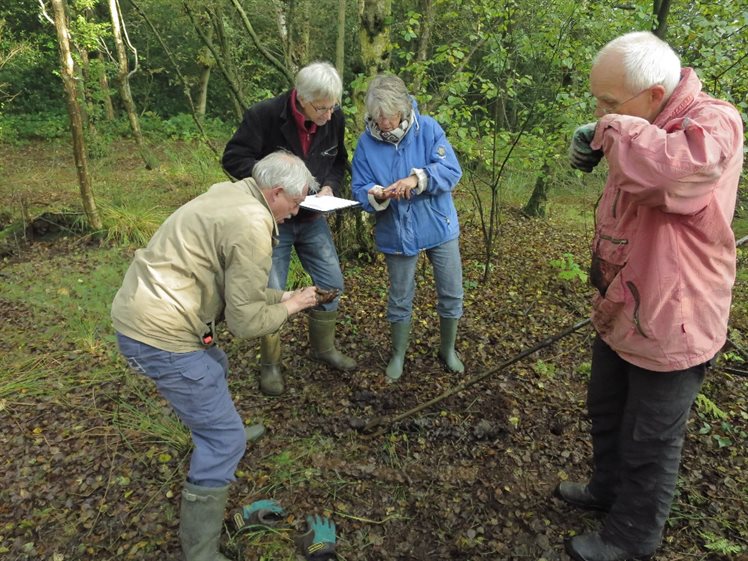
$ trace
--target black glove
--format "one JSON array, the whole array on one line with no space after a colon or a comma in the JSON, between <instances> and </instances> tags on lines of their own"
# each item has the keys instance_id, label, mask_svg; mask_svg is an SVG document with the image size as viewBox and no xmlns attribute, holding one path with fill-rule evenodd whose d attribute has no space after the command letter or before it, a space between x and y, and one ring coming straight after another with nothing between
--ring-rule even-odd
<instances>
[{"instance_id":1,"label":"black glove","mask_svg":"<svg viewBox=\"0 0 748 561\"><path fill-rule=\"evenodd\" d=\"M593 150L590 146L594 136L597 123L593 122L580 126L574 131L569 149L569 154L570 162L572 167L588 173L591 172L600 161L604 155L603 150Z\"/></svg>"}]
</instances>

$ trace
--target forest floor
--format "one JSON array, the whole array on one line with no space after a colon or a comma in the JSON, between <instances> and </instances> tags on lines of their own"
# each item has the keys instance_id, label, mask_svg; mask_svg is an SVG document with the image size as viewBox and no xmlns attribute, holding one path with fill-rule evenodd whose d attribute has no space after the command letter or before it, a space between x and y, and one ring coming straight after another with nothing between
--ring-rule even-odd
<instances>
[{"instance_id":1,"label":"forest floor","mask_svg":"<svg viewBox=\"0 0 748 561\"><path fill-rule=\"evenodd\" d=\"M451 397L393 424L389 420L520 353L588 316L591 290L581 283L561 280L550 262L570 252L584 269L589 232L552 219L529 219L507 207L502 212L497 256L487 284L482 282L482 241L476 220L462 219L465 307L457 344L466 366L465 375L446 373L437 359L438 327L431 269L425 257L419 266L412 338L402 380L388 384L383 373L390 347L386 316L386 272L381 256L370 262L344 261L346 292L342 299L337 344L360 364L354 372L338 373L309 359L305 315L293 318L282 334L288 393L278 398L265 397L257 390L258 345L219 331L219 343L231 360L230 387L238 409L248 423L262 421L269 429L266 437L246 451L230 495L230 510L262 498L273 498L287 509L286 526L270 532L225 533L221 541L227 554L241 560L296 560L293 535L308 513L328 514L337 524L339 560L566 560L563 538L600 527L602 516L573 509L552 496L554 485L561 479L582 480L590 474L591 448L584 403L593 333L589 325ZM0 319L4 332L0 350L0 560L178 560L178 503L189 454L189 438L148 381L129 373L116 351L105 312L133 250L96 246L70 235L27 244L0 264ZM677 495L657 561L748 559L748 379L726 372L731 367L741 368L734 348L710 374L689 424ZM730 339L740 344L748 335L748 285L743 264L735 290ZM86 337L76 335L89 310L100 310ZM381 435L361 432L362 425L378 419Z\"/></svg>"}]
</instances>

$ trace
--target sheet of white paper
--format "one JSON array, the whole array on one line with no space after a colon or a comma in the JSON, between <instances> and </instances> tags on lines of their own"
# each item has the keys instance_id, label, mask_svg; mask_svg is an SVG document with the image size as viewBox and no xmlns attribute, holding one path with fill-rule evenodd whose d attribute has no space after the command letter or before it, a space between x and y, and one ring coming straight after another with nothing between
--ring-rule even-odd
<instances>
[{"instance_id":1,"label":"sheet of white paper","mask_svg":"<svg viewBox=\"0 0 748 561\"><path fill-rule=\"evenodd\" d=\"M361 205L357 201L331 196L322 196L318 197L315 193L307 196L300 206L303 208L320 212L330 212L341 209Z\"/></svg>"}]
</instances>

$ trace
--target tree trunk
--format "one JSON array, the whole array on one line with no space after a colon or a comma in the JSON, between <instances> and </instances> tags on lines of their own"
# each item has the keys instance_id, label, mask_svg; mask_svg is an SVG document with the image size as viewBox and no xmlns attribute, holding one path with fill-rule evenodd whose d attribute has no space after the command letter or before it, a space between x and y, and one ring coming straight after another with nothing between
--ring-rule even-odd
<instances>
[{"instance_id":1,"label":"tree trunk","mask_svg":"<svg viewBox=\"0 0 748 561\"><path fill-rule=\"evenodd\" d=\"M367 76L373 76L389 69L390 65L390 55L391 49L389 21L391 17L391 0L359 0L359 36L363 66Z\"/></svg>"},{"instance_id":2,"label":"tree trunk","mask_svg":"<svg viewBox=\"0 0 748 561\"><path fill-rule=\"evenodd\" d=\"M548 191L548 179L551 172L549 163L547 161L543 166L540 174L537 178L533 191L530 198L522 210L524 214L530 217L544 218L546 214L546 207Z\"/></svg>"},{"instance_id":3,"label":"tree trunk","mask_svg":"<svg viewBox=\"0 0 748 561\"><path fill-rule=\"evenodd\" d=\"M101 92L102 101L104 106L105 114L107 121L113 121L115 117L114 108L112 103L111 96L106 70L106 62L103 53L99 50L97 57L100 63L99 74L99 84Z\"/></svg>"},{"instance_id":4,"label":"tree trunk","mask_svg":"<svg viewBox=\"0 0 748 561\"><path fill-rule=\"evenodd\" d=\"M77 50L81 60L80 71L80 75L76 82L79 89L79 94L78 99L84 101L80 106L81 116L85 129L91 131L92 128L95 128L89 114L89 108L93 105L88 86L90 78L90 64L87 49L78 47Z\"/></svg>"},{"instance_id":5,"label":"tree trunk","mask_svg":"<svg viewBox=\"0 0 748 561\"><path fill-rule=\"evenodd\" d=\"M211 21L219 42L220 52L210 37L204 32L202 27L197 20L188 2L184 1L183 5L188 16L199 37L212 54L216 65L228 84L231 92L235 110L238 120L243 117L244 110L247 105L240 83L236 76L224 28L222 13L219 5L204 8Z\"/></svg>"},{"instance_id":6,"label":"tree trunk","mask_svg":"<svg viewBox=\"0 0 748 561\"><path fill-rule=\"evenodd\" d=\"M422 62L426 60L430 46L430 40L433 23L434 10L433 9L433 0L420 0L419 3L422 16L422 22L420 28L418 48L417 57L417 61Z\"/></svg>"},{"instance_id":7,"label":"tree trunk","mask_svg":"<svg viewBox=\"0 0 748 561\"><path fill-rule=\"evenodd\" d=\"M293 2L287 2L276 0L274 5L279 36L283 50L283 57L285 66L290 69L294 69L291 53L291 46L289 32L289 22L288 11L293 4Z\"/></svg>"},{"instance_id":8,"label":"tree trunk","mask_svg":"<svg viewBox=\"0 0 748 561\"><path fill-rule=\"evenodd\" d=\"M298 33L298 40L296 43L296 53L295 58L301 67L308 62L310 39L310 0L297 0L297 4L299 15L296 19L297 22L301 21L301 26L297 25Z\"/></svg>"},{"instance_id":9,"label":"tree trunk","mask_svg":"<svg viewBox=\"0 0 748 561\"><path fill-rule=\"evenodd\" d=\"M198 97L197 101L196 112L199 117L204 118L206 113L208 92L208 87L211 70L211 66L202 66L199 78L198 87Z\"/></svg>"},{"instance_id":10,"label":"tree trunk","mask_svg":"<svg viewBox=\"0 0 748 561\"><path fill-rule=\"evenodd\" d=\"M120 93L131 127L132 132L144 161L146 169L153 169L158 166L158 163L148 149L145 143L140 126L135 104L131 92L129 84L129 70L127 56L122 35L120 16L118 7L117 0L109 0L109 8L111 17L113 36L116 47L118 59L118 84Z\"/></svg>"},{"instance_id":11,"label":"tree trunk","mask_svg":"<svg viewBox=\"0 0 748 561\"><path fill-rule=\"evenodd\" d=\"M667 19L669 12L671 0L653 0L653 12L657 20L656 27L653 29L653 33L660 39L665 40L667 32Z\"/></svg>"},{"instance_id":12,"label":"tree trunk","mask_svg":"<svg viewBox=\"0 0 748 561\"><path fill-rule=\"evenodd\" d=\"M85 145L83 126L76 82L74 63L71 53L69 35L66 14L66 5L64 0L52 0L55 25L59 46L61 69L61 74L66 95L66 101L71 127L73 150L83 207L91 228L97 231L102 230L103 226L94 198L88 167Z\"/></svg>"},{"instance_id":13,"label":"tree trunk","mask_svg":"<svg viewBox=\"0 0 748 561\"><path fill-rule=\"evenodd\" d=\"M346 12L346 0L339 0L338 5L338 21L337 28L336 51L336 56L335 65L338 72L342 79L344 72L345 38L346 32L345 28Z\"/></svg>"}]
</instances>

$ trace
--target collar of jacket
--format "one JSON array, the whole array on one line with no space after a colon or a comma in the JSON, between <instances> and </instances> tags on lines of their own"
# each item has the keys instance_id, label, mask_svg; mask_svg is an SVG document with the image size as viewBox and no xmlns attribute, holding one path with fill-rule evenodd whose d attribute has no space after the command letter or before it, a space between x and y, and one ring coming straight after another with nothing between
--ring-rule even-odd
<instances>
[{"instance_id":1,"label":"collar of jacket","mask_svg":"<svg viewBox=\"0 0 748 561\"><path fill-rule=\"evenodd\" d=\"M663 108L654 120L653 124L661 128L667 123L683 114L699 95L702 89L702 84L698 77L692 68L684 67L681 71L681 79Z\"/></svg>"},{"instance_id":2,"label":"collar of jacket","mask_svg":"<svg viewBox=\"0 0 748 561\"><path fill-rule=\"evenodd\" d=\"M276 220L270 208L264 195L257 185L253 178L247 178L242 180L238 183L243 185L247 192L249 194L258 200L268 211L273 221L273 244L275 245L279 234L278 225Z\"/></svg>"}]
</instances>

